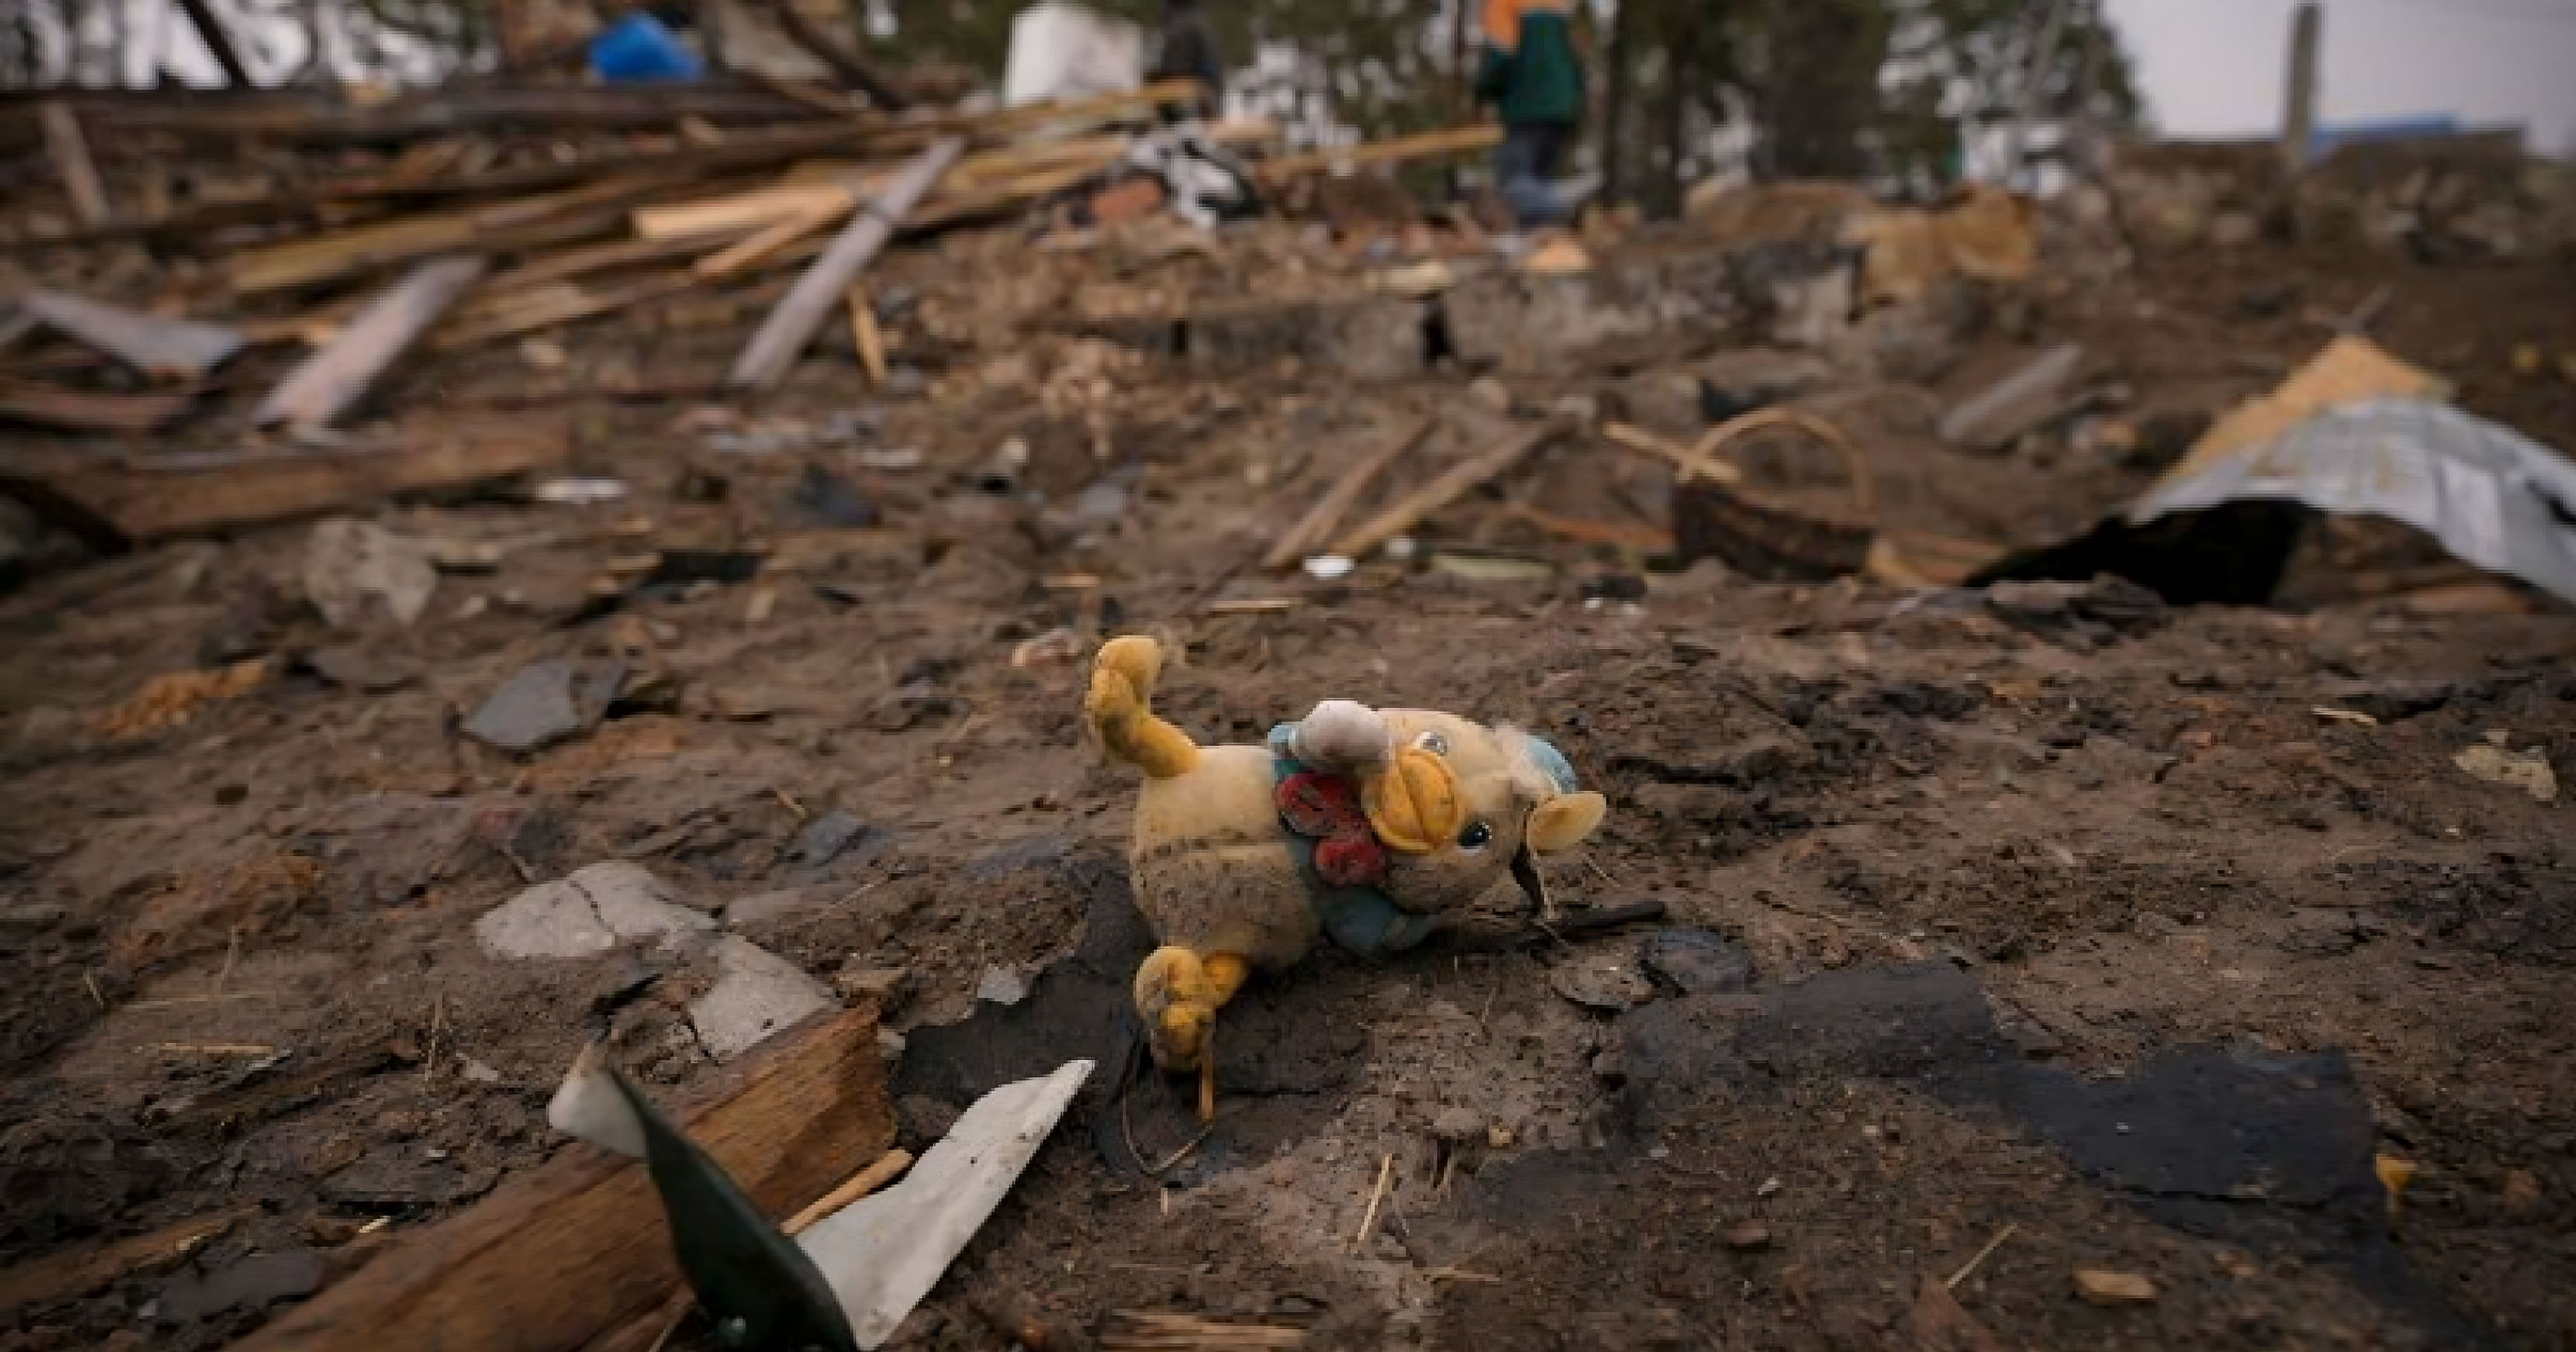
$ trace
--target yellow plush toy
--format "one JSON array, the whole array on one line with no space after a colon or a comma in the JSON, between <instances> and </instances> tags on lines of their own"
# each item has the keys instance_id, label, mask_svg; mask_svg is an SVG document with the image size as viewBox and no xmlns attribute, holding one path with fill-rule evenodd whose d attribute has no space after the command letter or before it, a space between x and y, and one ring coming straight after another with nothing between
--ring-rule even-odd
<instances>
[{"instance_id":1,"label":"yellow plush toy","mask_svg":"<svg viewBox=\"0 0 2576 1352\"><path fill-rule=\"evenodd\" d=\"M1273 728L1267 746L1201 746L1150 710L1162 654L1152 639L1130 635L1105 644L1095 661L1085 711L1107 752L1146 773L1135 814L1131 867L1138 903L1161 943L1137 974L1133 991L1158 1066L1199 1072L1201 1116L1214 1111L1213 1030L1215 1015L1255 970L1281 970L1302 958L1321 935L1358 954L1380 955L1413 947L1509 874L1536 900L1543 896L1533 855L1569 849L1589 835L1606 811L1600 794L1579 791L1566 759L1541 738L1428 710L1375 710L1347 700L1324 700L1305 719Z\"/></svg>"}]
</instances>

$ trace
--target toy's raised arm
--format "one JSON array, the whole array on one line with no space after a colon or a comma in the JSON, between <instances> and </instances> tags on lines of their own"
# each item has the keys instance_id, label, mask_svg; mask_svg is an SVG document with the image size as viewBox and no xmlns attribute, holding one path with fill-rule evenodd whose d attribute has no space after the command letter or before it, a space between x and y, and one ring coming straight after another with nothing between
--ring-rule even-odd
<instances>
[{"instance_id":1,"label":"toy's raised arm","mask_svg":"<svg viewBox=\"0 0 2576 1352\"><path fill-rule=\"evenodd\" d=\"M1391 734L1384 717L1369 707L1351 700L1331 699L1320 702L1305 718L1295 725L1287 738L1289 754L1307 767L1324 773L1366 775L1384 768L1391 752Z\"/></svg>"}]
</instances>

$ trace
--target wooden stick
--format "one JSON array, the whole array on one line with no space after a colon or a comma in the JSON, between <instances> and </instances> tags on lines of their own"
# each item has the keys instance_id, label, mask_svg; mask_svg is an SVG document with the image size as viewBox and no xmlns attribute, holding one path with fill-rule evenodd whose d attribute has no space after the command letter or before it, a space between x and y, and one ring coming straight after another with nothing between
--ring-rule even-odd
<instances>
[{"instance_id":1,"label":"wooden stick","mask_svg":"<svg viewBox=\"0 0 2576 1352\"><path fill-rule=\"evenodd\" d=\"M1261 567L1274 572L1294 565L1304 557L1312 544L1328 537L1338 527L1344 515L1397 460L1427 439L1434 427L1433 419L1421 418L1340 478L1276 544L1262 559Z\"/></svg>"},{"instance_id":2,"label":"wooden stick","mask_svg":"<svg viewBox=\"0 0 2576 1352\"><path fill-rule=\"evenodd\" d=\"M1681 471L1680 480L1685 481L1694 475L1704 475L1717 483L1734 484L1741 480L1741 470L1730 462L1695 455L1693 451L1646 430L1626 423L1612 421L1603 423L1599 430L1605 439L1622 448L1659 457L1671 462Z\"/></svg>"},{"instance_id":3,"label":"wooden stick","mask_svg":"<svg viewBox=\"0 0 2576 1352\"><path fill-rule=\"evenodd\" d=\"M864 369L872 386L882 388L888 381L888 371L883 336L876 319L867 289L863 283L854 283L848 290L846 297L855 343Z\"/></svg>"},{"instance_id":4,"label":"wooden stick","mask_svg":"<svg viewBox=\"0 0 2576 1352\"><path fill-rule=\"evenodd\" d=\"M909 1151L897 1148L889 1151L781 1224L781 1232L792 1238L858 1200L874 1192L912 1165L914 1158Z\"/></svg>"},{"instance_id":5,"label":"wooden stick","mask_svg":"<svg viewBox=\"0 0 2576 1352\"><path fill-rule=\"evenodd\" d=\"M1259 165L1255 172L1264 183L1275 186L1302 176L1321 173L1341 173L1362 167L1431 157L1471 153L1492 148L1502 140L1502 128L1489 124L1449 129L1356 146L1327 149L1282 157Z\"/></svg>"},{"instance_id":6,"label":"wooden stick","mask_svg":"<svg viewBox=\"0 0 2576 1352\"><path fill-rule=\"evenodd\" d=\"M1377 1215L1390 1184L1393 1164L1393 1153L1387 1153L1382 1158L1381 1168L1367 1206L1362 1223L1351 1244L1350 1251L1365 1256L1367 1252L1367 1242L1374 1229Z\"/></svg>"},{"instance_id":7,"label":"wooden stick","mask_svg":"<svg viewBox=\"0 0 2576 1352\"><path fill-rule=\"evenodd\" d=\"M458 299L484 272L485 260L472 256L435 260L418 267L343 327L329 344L300 364L263 402L253 420L260 426L291 421L300 426L325 426L361 398L371 383Z\"/></svg>"},{"instance_id":8,"label":"wooden stick","mask_svg":"<svg viewBox=\"0 0 2576 1352\"><path fill-rule=\"evenodd\" d=\"M1944 1286L1953 1290L1965 1280L2008 1239L2017 1231L2017 1221L2007 1224L1959 1269L1946 1279Z\"/></svg>"},{"instance_id":9,"label":"wooden stick","mask_svg":"<svg viewBox=\"0 0 2576 1352\"><path fill-rule=\"evenodd\" d=\"M855 198L845 195L835 199L822 200L694 262L692 271L703 280L722 280L765 258L800 239L831 226L851 211Z\"/></svg>"},{"instance_id":10,"label":"wooden stick","mask_svg":"<svg viewBox=\"0 0 2576 1352\"><path fill-rule=\"evenodd\" d=\"M776 307L741 354L727 381L734 388L767 388L779 383L811 338L834 302L846 295L849 284L889 239L898 222L916 206L963 151L964 140L953 136L940 139L907 166L876 201L854 218Z\"/></svg>"},{"instance_id":11,"label":"wooden stick","mask_svg":"<svg viewBox=\"0 0 2576 1352\"><path fill-rule=\"evenodd\" d=\"M40 112L50 157L72 203L75 215L84 227L98 228L108 224L111 214L108 200L78 120L71 107L55 100L42 104Z\"/></svg>"},{"instance_id":12,"label":"wooden stick","mask_svg":"<svg viewBox=\"0 0 2576 1352\"><path fill-rule=\"evenodd\" d=\"M1463 462L1407 495L1382 513L1342 536L1329 551L1356 560L1382 543L1406 531L1466 493L1507 472L1559 434L1562 427L1552 422L1528 430L1480 456Z\"/></svg>"}]
</instances>

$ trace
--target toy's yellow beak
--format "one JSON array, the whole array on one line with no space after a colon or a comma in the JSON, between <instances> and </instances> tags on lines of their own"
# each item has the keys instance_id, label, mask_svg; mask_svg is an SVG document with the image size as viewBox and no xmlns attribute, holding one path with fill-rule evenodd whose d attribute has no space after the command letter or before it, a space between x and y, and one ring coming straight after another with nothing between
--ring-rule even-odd
<instances>
[{"instance_id":1,"label":"toy's yellow beak","mask_svg":"<svg viewBox=\"0 0 2576 1352\"><path fill-rule=\"evenodd\" d=\"M1456 837L1464 823L1465 809L1456 776L1441 756L1420 747L1405 747L1394 752L1388 768L1362 785L1362 806L1376 835L1389 848L1412 854L1428 853Z\"/></svg>"}]
</instances>

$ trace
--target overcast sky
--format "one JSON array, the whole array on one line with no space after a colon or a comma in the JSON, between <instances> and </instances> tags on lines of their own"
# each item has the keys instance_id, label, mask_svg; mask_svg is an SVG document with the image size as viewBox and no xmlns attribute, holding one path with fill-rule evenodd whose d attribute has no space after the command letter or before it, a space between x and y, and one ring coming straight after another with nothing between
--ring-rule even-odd
<instances>
[{"instance_id":1,"label":"overcast sky","mask_svg":"<svg viewBox=\"0 0 2576 1352\"><path fill-rule=\"evenodd\" d=\"M2576 148L2576 0L2324 0L2321 118L2329 122L2448 111L2474 123L2520 122L2528 127L2535 148L2563 153ZM2201 138L2277 131L2294 0L2103 0L2127 43L2158 128L2167 135Z\"/></svg>"}]
</instances>

